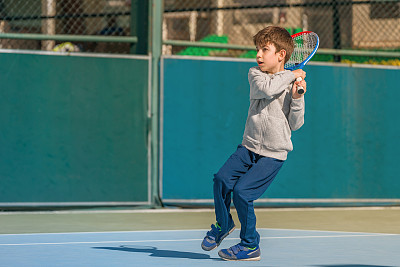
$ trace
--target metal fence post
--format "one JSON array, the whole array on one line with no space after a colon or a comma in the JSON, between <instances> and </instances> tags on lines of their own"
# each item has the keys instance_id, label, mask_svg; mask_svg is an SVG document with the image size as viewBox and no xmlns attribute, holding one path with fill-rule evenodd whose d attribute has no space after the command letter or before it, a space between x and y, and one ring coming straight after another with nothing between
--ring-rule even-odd
<instances>
[{"instance_id":1,"label":"metal fence post","mask_svg":"<svg viewBox=\"0 0 400 267\"><path fill-rule=\"evenodd\" d=\"M333 48L336 49L341 49L341 45L340 18L341 15L340 14L338 4L336 0L333 0L332 3L332 7L333 13L332 18L333 16L333 26L332 24L333 30ZM334 60L335 62L339 62L342 60L341 59L340 55L334 55Z\"/></svg>"},{"instance_id":2,"label":"metal fence post","mask_svg":"<svg viewBox=\"0 0 400 267\"><path fill-rule=\"evenodd\" d=\"M160 75L160 60L162 52L162 27L163 5L163 0L151 0L149 8L150 9L149 28L149 50L151 57L151 100L150 104L151 118L151 162L151 203L156 206L161 206L162 204L160 196L160 191L159 176L160 178L159 167L160 158L159 151L160 153L159 140L160 136L159 131L159 103L160 83L159 79Z\"/></svg>"},{"instance_id":3,"label":"metal fence post","mask_svg":"<svg viewBox=\"0 0 400 267\"><path fill-rule=\"evenodd\" d=\"M145 55L148 54L148 43L149 35L148 31L149 13L149 0L132 0L131 3L130 29L130 36L138 36L138 42L131 45L131 51L130 49L131 54L141 54Z\"/></svg>"}]
</instances>

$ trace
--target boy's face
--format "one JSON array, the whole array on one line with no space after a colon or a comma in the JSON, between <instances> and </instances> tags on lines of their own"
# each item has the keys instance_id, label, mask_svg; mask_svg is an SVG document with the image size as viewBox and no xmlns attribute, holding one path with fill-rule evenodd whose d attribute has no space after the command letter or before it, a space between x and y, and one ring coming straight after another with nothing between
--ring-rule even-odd
<instances>
[{"instance_id":1,"label":"boy's face","mask_svg":"<svg viewBox=\"0 0 400 267\"><path fill-rule=\"evenodd\" d=\"M276 52L276 48L272 43L268 43L261 47L256 47L257 51L257 55L256 58L258 65L263 72L271 73L272 74L283 70L284 62L284 58L286 53L285 50L277 51Z\"/></svg>"}]
</instances>

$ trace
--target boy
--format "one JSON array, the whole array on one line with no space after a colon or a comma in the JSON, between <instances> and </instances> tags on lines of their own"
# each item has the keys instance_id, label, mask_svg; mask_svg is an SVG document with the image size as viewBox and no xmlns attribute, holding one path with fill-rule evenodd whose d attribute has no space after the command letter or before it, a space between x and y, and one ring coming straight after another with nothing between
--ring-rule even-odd
<instances>
[{"instance_id":1,"label":"boy","mask_svg":"<svg viewBox=\"0 0 400 267\"><path fill-rule=\"evenodd\" d=\"M261 251L259 247L260 237L256 230L256 217L254 211L253 201L259 198L266 190L277 174L287 157L287 153L293 149L291 139L291 132L300 128L304 122L304 96L297 93L296 87L301 84L306 90L305 72L301 70L289 71L284 69L284 65L289 59L294 48L294 44L290 35L283 27L269 26L257 33L253 38L257 51L257 59L258 67L251 67L248 74L250 89L250 105L242 142L214 177L214 199L216 218L217 223L208 231L202 243L202 248L207 251L214 249L220 244L222 240L234 230L235 226L230 213L231 197L233 191L233 201L241 224L240 243L227 249L220 250L218 254L223 260L260 260ZM295 81L297 77L302 77L303 80L299 82Z\"/></svg>"}]
</instances>

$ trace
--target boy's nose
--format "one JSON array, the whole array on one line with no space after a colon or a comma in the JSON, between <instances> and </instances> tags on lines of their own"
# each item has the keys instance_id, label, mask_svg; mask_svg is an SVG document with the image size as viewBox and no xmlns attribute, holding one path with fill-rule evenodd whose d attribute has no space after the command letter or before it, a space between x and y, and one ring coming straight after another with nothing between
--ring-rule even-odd
<instances>
[{"instance_id":1,"label":"boy's nose","mask_svg":"<svg viewBox=\"0 0 400 267\"><path fill-rule=\"evenodd\" d=\"M257 52L256 58L257 57L258 58L262 57L262 51L260 48Z\"/></svg>"}]
</instances>

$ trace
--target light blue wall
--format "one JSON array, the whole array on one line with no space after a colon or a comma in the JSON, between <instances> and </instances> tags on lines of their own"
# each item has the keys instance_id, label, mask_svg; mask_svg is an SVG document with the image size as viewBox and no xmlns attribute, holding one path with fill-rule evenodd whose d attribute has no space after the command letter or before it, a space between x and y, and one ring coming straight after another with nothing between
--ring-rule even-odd
<instances>
[{"instance_id":1,"label":"light blue wall","mask_svg":"<svg viewBox=\"0 0 400 267\"><path fill-rule=\"evenodd\" d=\"M306 95L306 110L305 125L292 136L294 147L277 178L263 197L276 198L400 198L400 176L398 172L400 144L400 121L398 115L398 96L397 92L400 69L387 69L339 65L331 66L311 65L304 68L307 72L308 91ZM248 69L256 64L252 62L196 59L165 58L163 64L163 86L164 90L163 101L163 199L212 199L212 181L214 175L241 141L249 103L249 90L247 78Z\"/></svg>"}]
</instances>

